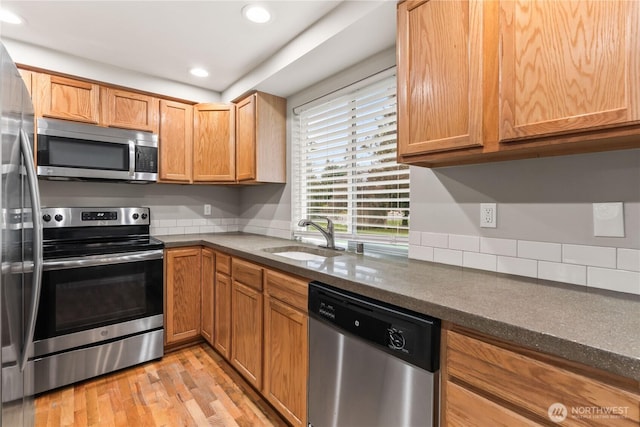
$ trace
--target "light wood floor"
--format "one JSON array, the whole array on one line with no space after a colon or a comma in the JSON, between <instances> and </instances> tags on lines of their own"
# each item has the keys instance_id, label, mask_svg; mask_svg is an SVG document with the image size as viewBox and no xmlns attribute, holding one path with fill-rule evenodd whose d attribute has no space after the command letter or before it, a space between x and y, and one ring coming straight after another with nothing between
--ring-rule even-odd
<instances>
[{"instance_id":1,"label":"light wood floor","mask_svg":"<svg viewBox=\"0 0 640 427\"><path fill-rule=\"evenodd\" d=\"M41 395L36 400L36 427L59 427L74 426L81 427L104 426L150 427L207 426L287 426L284 422L244 380L216 353L205 344L200 344L167 354L163 359L120 371Z\"/></svg>"}]
</instances>

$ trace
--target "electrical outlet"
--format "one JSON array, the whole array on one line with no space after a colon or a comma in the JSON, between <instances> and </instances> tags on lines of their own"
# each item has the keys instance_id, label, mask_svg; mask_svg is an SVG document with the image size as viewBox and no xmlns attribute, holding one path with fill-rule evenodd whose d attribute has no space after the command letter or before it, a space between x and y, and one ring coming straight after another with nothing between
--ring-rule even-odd
<instances>
[{"instance_id":1,"label":"electrical outlet","mask_svg":"<svg viewBox=\"0 0 640 427\"><path fill-rule=\"evenodd\" d=\"M210 216L211 214L211 205L209 204L205 204L204 207L204 215L206 216Z\"/></svg>"},{"instance_id":2,"label":"electrical outlet","mask_svg":"<svg viewBox=\"0 0 640 427\"><path fill-rule=\"evenodd\" d=\"M497 228L497 207L496 203L480 203L480 227L485 228Z\"/></svg>"}]
</instances>

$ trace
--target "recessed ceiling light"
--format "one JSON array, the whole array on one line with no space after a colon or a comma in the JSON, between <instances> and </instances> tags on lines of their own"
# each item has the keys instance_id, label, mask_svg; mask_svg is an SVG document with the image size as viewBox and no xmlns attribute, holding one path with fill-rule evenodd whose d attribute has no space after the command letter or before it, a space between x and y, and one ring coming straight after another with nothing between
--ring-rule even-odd
<instances>
[{"instance_id":1,"label":"recessed ceiling light","mask_svg":"<svg viewBox=\"0 0 640 427\"><path fill-rule=\"evenodd\" d=\"M210 74L205 69L197 67L190 69L190 73L195 76L200 77L206 77Z\"/></svg>"},{"instance_id":2,"label":"recessed ceiling light","mask_svg":"<svg viewBox=\"0 0 640 427\"><path fill-rule=\"evenodd\" d=\"M265 23L271 20L271 14L265 7L258 5L248 5L243 7L242 12L245 18L255 23Z\"/></svg>"},{"instance_id":3,"label":"recessed ceiling light","mask_svg":"<svg viewBox=\"0 0 640 427\"><path fill-rule=\"evenodd\" d=\"M14 13L8 10L4 9L0 9L0 21L11 24L22 24L24 20Z\"/></svg>"}]
</instances>

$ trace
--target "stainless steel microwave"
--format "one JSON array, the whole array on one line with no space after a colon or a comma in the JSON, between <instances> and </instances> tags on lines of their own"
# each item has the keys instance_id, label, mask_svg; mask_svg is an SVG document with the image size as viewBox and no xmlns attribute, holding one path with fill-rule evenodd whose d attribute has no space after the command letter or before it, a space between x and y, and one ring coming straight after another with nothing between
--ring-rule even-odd
<instances>
[{"instance_id":1,"label":"stainless steel microwave","mask_svg":"<svg viewBox=\"0 0 640 427\"><path fill-rule=\"evenodd\" d=\"M158 161L158 136L152 133L139 131L104 127L53 119L38 119L37 132L37 173L40 178L64 180L100 180L123 181L142 183L157 181Z\"/></svg>"}]
</instances>

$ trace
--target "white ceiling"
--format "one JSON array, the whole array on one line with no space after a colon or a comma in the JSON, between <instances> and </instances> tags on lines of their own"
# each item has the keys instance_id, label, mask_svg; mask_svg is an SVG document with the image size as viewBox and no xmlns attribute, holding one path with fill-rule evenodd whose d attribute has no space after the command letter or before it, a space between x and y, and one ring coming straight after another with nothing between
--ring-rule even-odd
<instances>
[{"instance_id":1,"label":"white ceiling","mask_svg":"<svg viewBox=\"0 0 640 427\"><path fill-rule=\"evenodd\" d=\"M2 37L20 41L145 74L193 85L218 92L226 101L250 89L258 89L284 96L290 95L395 44L395 0L339 0L257 1L36 1L2 0L2 6L20 15L26 21L22 26L2 25ZM272 12L273 18L269 24L257 24L246 21L240 11L248 3L262 3ZM202 79L191 76L188 71L195 65L209 70L209 77Z\"/></svg>"}]
</instances>

